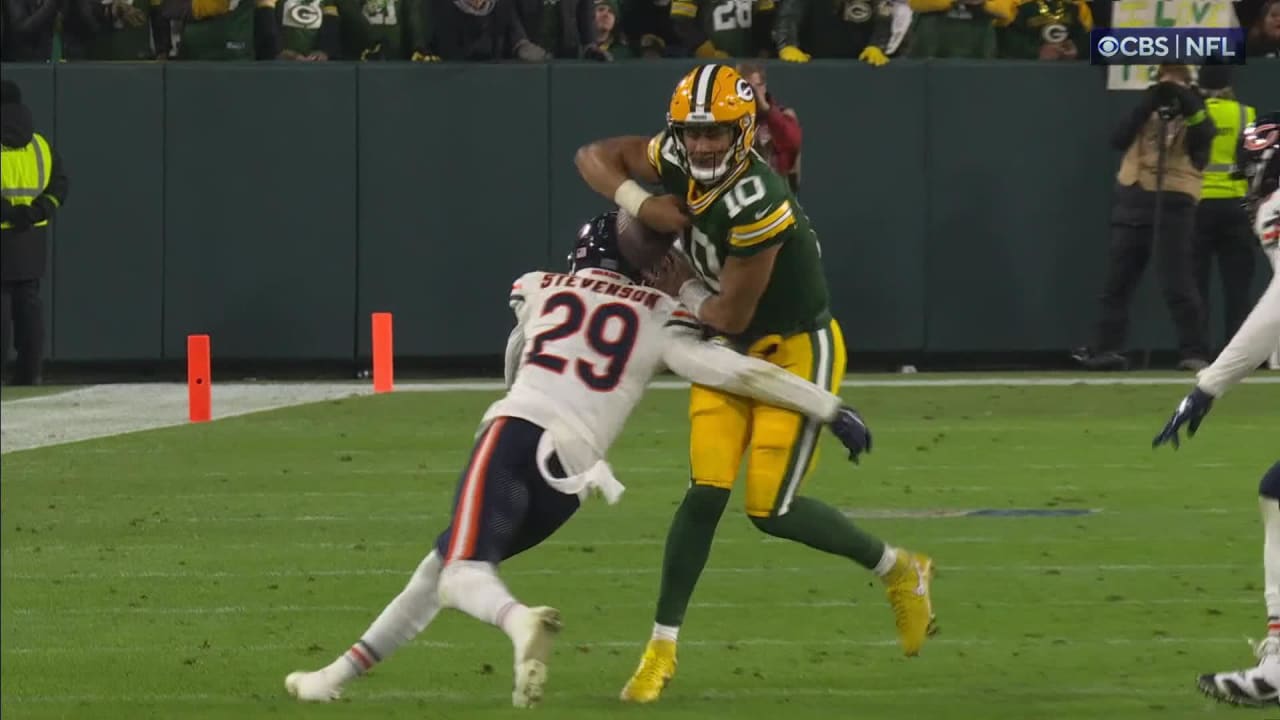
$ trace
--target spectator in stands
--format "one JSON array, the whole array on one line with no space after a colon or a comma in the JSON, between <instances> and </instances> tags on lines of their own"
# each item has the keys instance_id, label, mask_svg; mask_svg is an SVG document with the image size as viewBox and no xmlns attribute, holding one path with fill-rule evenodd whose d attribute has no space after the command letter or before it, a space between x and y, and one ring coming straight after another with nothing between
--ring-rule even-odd
<instances>
[{"instance_id":1,"label":"spectator in stands","mask_svg":"<svg viewBox=\"0 0 1280 720\"><path fill-rule=\"evenodd\" d=\"M1143 93L1135 109L1112 136L1113 149L1125 151L1116 179L1111 218L1112 226L1108 267L1100 300L1100 314L1092 346L1078 350L1072 355L1088 370L1124 369L1128 362L1121 353L1125 346L1131 300L1153 255L1164 297L1176 328L1181 359L1178 368L1197 371L1206 367L1209 353L1203 318L1203 308L1195 282L1192 257L1192 237L1196 207L1201 193L1203 172L1215 132L1214 123L1207 115L1203 98L1190 87L1190 69L1184 65L1160 65L1156 83Z\"/></svg>"},{"instance_id":2,"label":"spectator in stands","mask_svg":"<svg viewBox=\"0 0 1280 720\"><path fill-rule=\"evenodd\" d=\"M518 59L528 62L542 62L550 59L550 55L540 46L529 40L516 12L514 0L431 0L430 13L433 25L428 31L433 35L438 55L446 61L488 61L508 59Z\"/></svg>"},{"instance_id":3,"label":"spectator in stands","mask_svg":"<svg viewBox=\"0 0 1280 720\"><path fill-rule=\"evenodd\" d=\"M1246 39L1246 53L1248 57L1280 58L1280 0L1268 0L1259 14Z\"/></svg>"},{"instance_id":4,"label":"spectator in stands","mask_svg":"<svg viewBox=\"0 0 1280 720\"><path fill-rule=\"evenodd\" d=\"M52 59L54 32L63 0L3 0L4 9L5 39L3 50L3 60L11 62L48 62Z\"/></svg>"},{"instance_id":5,"label":"spectator in stands","mask_svg":"<svg viewBox=\"0 0 1280 720\"><path fill-rule=\"evenodd\" d=\"M35 132L30 111L23 103L18 85L0 80L0 144L3 148L3 162L0 174L0 364L7 366L11 341L17 351L17 368L11 383L15 385L40 385L42 378L42 364L45 341L44 317L40 294L40 282L46 270L48 252L47 227L67 198L68 182L62 160L43 136Z\"/></svg>"},{"instance_id":6,"label":"spectator in stands","mask_svg":"<svg viewBox=\"0 0 1280 720\"><path fill-rule=\"evenodd\" d=\"M697 57L706 59L717 58L768 56L773 45L771 37L775 10L774 0L673 0L671 6L673 29L682 46Z\"/></svg>"},{"instance_id":7,"label":"spectator in stands","mask_svg":"<svg viewBox=\"0 0 1280 720\"><path fill-rule=\"evenodd\" d=\"M349 31L345 37L351 45L344 50L344 56L367 61L399 61L432 62L440 59L428 49L429 41L425 10L423 0L363 0L360 5L360 15L349 19Z\"/></svg>"},{"instance_id":8,"label":"spectator in stands","mask_svg":"<svg viewBox=\"0 0 1280 720\"><path fill-rule=\"evenodd\" d=\"M617 60L634 59L635 55L620 33L616 0L593 0L593 40L583 51L585 58L609 62Z\"/></svg>"},{"instance_id":9,"label":"spectator in stands","mask_svg":"<svg viewBox=\"0 0 1280 720\"><path fill-rule=\"evenodd\" d=\"M517 13L531 41L547 50L555 58L575 59L581 57L589 38L594 37L590 0L517 0Z\"/></svg>"},{"instance_id":10,"label":"spectator in stands","mask_svg":"<svg viewBox=\"0 0 1280 720\"><path fill-rule=\"evenodd\" d=\"M108 0L95 5L97 30L90 54L91 59L107 61L142 61L166 58L171 48L170 24L160 13L160 0Z\"/></svg>"},{"instance_id":11,"label":"spectator in stands","mask_svg":"<svg viewBox=\"0 0 1280 720\"><path fill-rule=\"evenodd\" d=\"M768 90L764 66L757 63L743 63L738 68L739 72L753 87L757 104L757 131L755 141L755 148L779 174L787 178L793 192L798 191L802 132L798 117L793 109L782 106Z\"/></svg>"},{"instance_id":12,"label":"spectator in stands","mask_svg":"<svg viewBox=\"0 0 1280 720\"><path fill-rule=\"evenodd\" d=\"M341 57L339 3L335 0L284 0L277 5L282 49L278 57L283 60L306 61L326 61Z\"/></svg>"},{"instance_id":13,"label":"spectator in stands","mask_svg":"<svg viewBox=\"0 0 1280 720\"><path fill-rule=\"evenodd\" d=\"M1014 15L1013 0L909 0L910 7L916 13L908 56L914 58L952 58L991 59L996 57L995 22L1010 22Z\"/></svg>"},{"instance_id":14,"label":"spectator in stands","mask_svg":"<svg viewBox=\"0 0 1280 720\"><path fill-rule=\"evenodd\" d=\"M667 57L667 45L663 38L655 34L645 34L640 37L639 41L640 53L640 57L644 59L659 59Z\"/></svg>"},{"instance_id":15,"label":"spectator in stands","mask_svg":"<svg viewBox=\"0 0 1280 720\"><path fill-rule=\"evenodd\" d=\"M624 20L621 25L631 47L641 49L641 54L647 57L663 57L669 47L679 46L672 25L671 0L621 0L620 9L620 17ZM647 48L644 39L648 36L653 36L659 43L650 40Z\"/></svg>"},{"instance_id":16,"label":"spectator in stands","mask_svg":"<svg viewBox=\"0 0 1280 720\"><path fill-rule=\"evenodd\" d=\"M1092 12L1086 0L1015 0L1014 15L1006 20L996 20L998 56L1002 58L1032 60L1067 60L1088 59L1089 34L1093 27ZM1087 50L1082 57L1081 48Z\"/></svg>"},{"instance_id":17,"label":"spectator in stands","mask_svg":"<svg viewBox=\"0 0 1280 720\"><path fill-rule=\"evenodd\" d=\"M894 6L893 0L841 0L833 3L826 0L782 0L772 34L778 49L778 57L785 61L806 62L812 57L825 58L857 58L871 65L880 66L889 62L887 48L891 37Z\"/></svg>"},{"instance_id":18,"label":"spectator in stands","mask_svg":"<svg viewBox=\"0 0 1280 720\"><path fill-rule=\"evenodd\" d=\"M178 59L203 61L273 59L280 54L279 32L275 15L276 0L241 0L233 4L230 0L163 0L162 11L164 18L181 24L178 52Z\"/></svg>"}]
</instances>

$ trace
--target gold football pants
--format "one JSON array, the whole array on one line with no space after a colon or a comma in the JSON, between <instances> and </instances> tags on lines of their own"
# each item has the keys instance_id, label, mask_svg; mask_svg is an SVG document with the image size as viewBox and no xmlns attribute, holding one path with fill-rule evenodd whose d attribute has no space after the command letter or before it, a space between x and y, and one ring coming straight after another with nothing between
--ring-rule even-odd
<instances>
[{"instance_id":1,"label":"gold football pants","mask_svg":"<svg viewBox=\"0 0 1280 720\"><path fill-rule=\"evenodd\" d=\"M691 424L690 457L693 483L731 490L744 458L747 464L745 510L750 517L767 517L785 514L797 492L816 462L818 442L823 423L789 410L774 407L695 384L691 390L689 411ZM815 331L788 336L770 335L757 340L748 348L747 355L765 360L833 392L837 392L845 371L846 352L840 327L833 319L827 326Z\"/></svg>"}]
</instances>

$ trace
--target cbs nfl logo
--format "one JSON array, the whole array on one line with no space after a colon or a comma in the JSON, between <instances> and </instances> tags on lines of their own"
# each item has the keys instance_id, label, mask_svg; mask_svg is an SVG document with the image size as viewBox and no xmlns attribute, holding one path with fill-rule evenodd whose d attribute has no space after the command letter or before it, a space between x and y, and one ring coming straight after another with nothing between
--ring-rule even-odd
<instances>
[{"instance_id":1,"label":"cbs nfl logo","mask_svg":"<svg viewBox=\"0 0 1280 720\"><path fill-rule=\"evenodd\" d=\"M1245 64L1245 32L1239 28L1129 28L1123 29L1095 30L1091 32L1091 63L1097 65L1147 65L1169 63L1198 65L1213 64Z\"/></svg>"}]
</instances>

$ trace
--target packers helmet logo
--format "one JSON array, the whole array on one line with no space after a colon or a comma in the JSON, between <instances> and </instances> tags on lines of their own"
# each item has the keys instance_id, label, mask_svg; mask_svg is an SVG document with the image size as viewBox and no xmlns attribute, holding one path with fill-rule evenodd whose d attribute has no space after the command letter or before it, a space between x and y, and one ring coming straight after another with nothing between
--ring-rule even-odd
<instances>
[{"instance_id":1,"label":"packers helmet logo","mask_svg":"<svg viewBox=\"0 0 1280 720\"><path fill-rule=\"evenodd\" d=\"M754 90L748 81L740 77L736 83L736 93L739 98L746 102L753 102L755 99Z\"/></svg>"},{"instance_id":2,"label":"packers helmet logo","mask_svg":"<svg viewBox=\"0 0 1280 720\"><path fill-rule=\"evenodd\" d=\"M323 18L318 2L307 2L303 0L296 0L285 4L283 25L290 27L309 29L317 29L321 26Z\"/></svg>"},{"instance_id":3,"label":"packers helmet logo","mask_svg":"<svg viewBox=\"0 0 1280 720\"><path fill-rule=\"evenodd\" d=\"M866 0L848 0L843 4L842 19L847 22L858 23L868 22L872 15L872 10L871 3Z\"/></svg>"},{"instance_id":4,"label":"packers helmet logo","mask_svg":"<svg viewBox=\"0 0 1280 720\"><path fill-rule=\"evenodd\" d=\"M1066 41L1069 36L1069 32L1066 26L1059 23L1053 23L1044 26L1041 31L1042 39L1047 43L1057 44Z\"/></svg>"},{"instance_id":5,"label":"packers helmet logo","mask_svg":"<svg viewBox=\"0 0 1280 720\"><path fill-rule=\"evenodd\" d=\"M1251 152L1257 152L1277 144L1280 140L1280 125L1271 123L1247 127L1244 137L1243 148Z\"/></svg>"}]
</instances>

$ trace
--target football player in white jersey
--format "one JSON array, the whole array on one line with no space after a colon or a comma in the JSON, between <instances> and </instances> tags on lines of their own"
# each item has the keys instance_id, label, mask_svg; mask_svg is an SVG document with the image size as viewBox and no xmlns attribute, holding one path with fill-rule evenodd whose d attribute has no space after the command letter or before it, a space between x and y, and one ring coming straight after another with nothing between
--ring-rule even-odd
<instances>
[{"instance_id":1,"label":"football player in white jersey","mask_svg":"<svg viewBox=\"0 0 1280 720\"><path fill-rule=\"evenodd\" d=\"M1259 664L1248 669L1199 675L1198 687L1206 695L1230 704L1258 706L1280 704L1280 460L1264 474L1259 487L1259 502L1264 528L1264 596L1268 617L1268 633L1254 648ZM1217 398L1256 369L1280 344L1280 268L1279 264L1264 294L1236 334L1214 362L1198 374L1196 386L1182 401L1152 445L1171 443L1175 448L1179 446L1178 430L1186 423L1189 437L1194 435ZM1256 213L1255 228L1261 240L1275 254L1275 242L1280 235L1280 112L1259 118L1245 133L1244 149L1250 153L1257 167L1249 199Z\"/></svg>"},{"instance_id":2,"label":"football player in white jersey","mask_svg":"<svg viewBox=\"0 0 1280 720\"><path fill-rule=\"evenodd\" d=\"M514 643L514 706L534 706L542 697L552 640L562 624L557 610L543 606L528 607L515 599L495 572L500 562L543 541L572 516L588 493L598 490L612 505L624 490L604 458L654 374L665 367L692 381L798 411L828 424L855 460L871 447L871 434L858 414L833 394L778 367L705 341L695 318L664 293L639 284L642 275L627 264L617 245L617 212L598 216L582 228L569 261L569 273L531 272L516 280L509 299L518 321L508 341L506 360L507 395L487 409L467 467L461 475L450 524L404 588L349 650L319 671L290 673L284 682L289 693L303 701L327 701L337 698L346 682L365 672L424 630L441 608L451 607L503 630Z\"/></svg>"},{"instance_id":3,"label":"football player in white jersey","mask_svg":"<svg viewBox=\"0 0 1280 720\"><path fill-rule=\"evenodd\" d=\"M1244 159L1251 184L1250 205L1253 212L1254 229L1272 265L1274 275L1280 275L1280 110L1260 117L1242 133L1241 155ZM1280 370L1280 343L1277 343L1268 361L1269 369Z\"/></svg>"}]
</instances>

